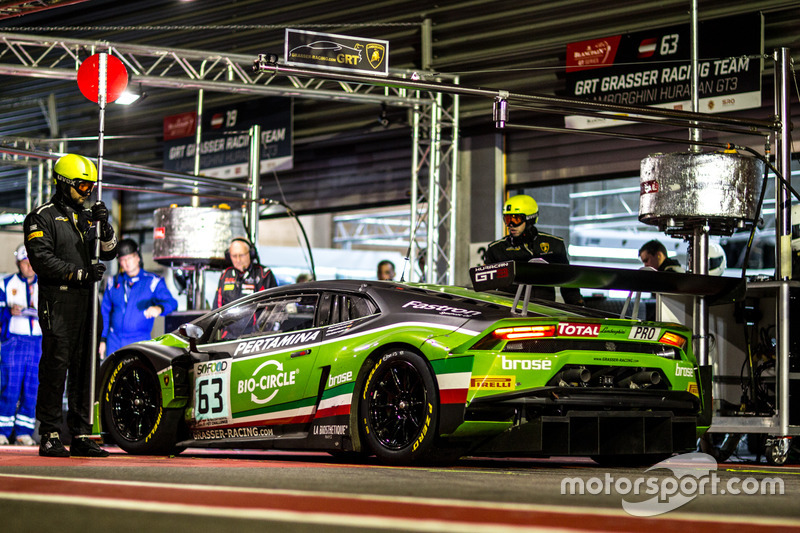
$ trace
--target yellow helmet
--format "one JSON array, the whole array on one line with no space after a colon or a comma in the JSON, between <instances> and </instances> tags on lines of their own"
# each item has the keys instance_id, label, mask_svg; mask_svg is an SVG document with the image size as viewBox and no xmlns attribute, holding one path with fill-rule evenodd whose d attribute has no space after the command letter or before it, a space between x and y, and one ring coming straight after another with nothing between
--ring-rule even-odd
<instances>
[{"instance_id":1,"label":"yellow helmet","mask_svg":"<svg viewBox=\"0 0 800 533\"><path fill-rule=\"evenodd\" d=\"M522 194L511 197L504 203L503 211L504 219L512 219L514 215L524 215L525 219L519 222L525 222L529 221L535 224L538 218L538 203L530 196ZM519 225L518 222L513 225Z\"/></svg>"},{"instance_id":2,"label":"yellow helmet","mask_svg":"<svg viewBox=\"0 0 800 533\"><path fill-rule=\"evenodd\" d=\"M54 166L54 178L75 187L81 182L91 182L92 186L97 182L98 176L97 169L94 163L86 157L75 154L66 154L58 159Z\"/></svg>"}]
</instances>

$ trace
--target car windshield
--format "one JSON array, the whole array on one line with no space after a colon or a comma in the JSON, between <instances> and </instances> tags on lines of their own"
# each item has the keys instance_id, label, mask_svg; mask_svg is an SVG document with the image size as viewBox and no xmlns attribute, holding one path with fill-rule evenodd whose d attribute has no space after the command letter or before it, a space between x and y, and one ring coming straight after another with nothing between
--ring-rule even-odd
<instances>
[{"instance_id":1,"label":"car windshield","mask_svg":"<svg viewBox=\"0 0 800 533\"><path fill-rule=\"evenodd\" d=\"M317 294L304 295L284 296L266 300L252 300L226 308L218 314L212 326L212 331L208 337L207 342L224 342L253 336L262 335L307 329L313 327L317 300Z\"/></svg>"}]
</instances>

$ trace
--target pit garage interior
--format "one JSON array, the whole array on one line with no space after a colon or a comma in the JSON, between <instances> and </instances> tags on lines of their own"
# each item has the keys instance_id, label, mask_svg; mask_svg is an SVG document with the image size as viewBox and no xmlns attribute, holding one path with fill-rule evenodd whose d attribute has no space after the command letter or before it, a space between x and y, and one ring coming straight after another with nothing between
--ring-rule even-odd
<instances>
[{"instance_id":1,"label":"pit garage interior","mask_svg":"<svg viewBox=\"0 0 800 533\"><path fill-rule=\"evenodd\" d=\"M13 250L21 241L21 218L50 195L52 162L61 152L98 156L98 106L79 92L75 76L79 63L92 54L106 51L126 59L130 88L142 95L131 105L108 104L105 110L103 195L119 235L139 241L146 268L164 275L186 314L206 307L219 277L218 269L153 261L155 213L169 207L215 209L224 204L244 220L242 231L257 239L259 256L284 285L313 268L318 279L374 279L377 262L389 258L397 267L396 279L470 286L469 268L482 264L486 244L505 235L500 212L504 199L523 192L539 202L539 229L564 238L573 264L638 269L638 247L656 237L687 268L690 237L666 235L658 225L639 222L641 164L650 154L688 151L692 132L682 124L657 120L564 132L571 115L557 105L509 105L508 123L535 127L497 127L498 104L491 91L569 98L568 44L689 25L693 9L699 21L699 57L735 74L743 58L702 55L709 42L732 40L715 22L733 17L759 29L762 43L746 60L761 64L757 105L716 115L769 124L776 115L776 54L788 51L787 120L791 127L800 111L794 60L800 46L800 1L680 0L619 2L576 0L521 2L487 0L422 2L204 0L184 1L41 0L0 2L0 218L0 272L15 272ZM781 252L776 245L777 180L770 170L758 223L753 233L747 275L760 282L737 309L752 327L733 317L733 306L709 308L710 358L727 353L726 363L715 369L716 453L764 457L766 439L785 438L774 443L792 460L789 438L800 427L799 338L776 326L775 313L799 313L800 289L775 273ZM289 113L291 161L254 175L247 164L223 178L185 167L171 167L168 119L199 113L211 128L217 114L230 120L230 111L261 117ZM283 65L285 28L389 41L389 75L447 86L450 92L415 91L335 79L335 74L313 77L252 70L258 54L274 54ZM750 227L710 236L725 254L727 277L741 276ZM766 134L750 135L738 128L703 129L704 152L729 142L764 154ZM661 317L692 325L692 301L644 294L642 309L657 309ZM585 299L618 312L628 292L583 290ZM789 132L785 178L796 188L800 147ZM783 354L791 394L781 400L774 363ZM762 365L743 375L748 344L761 350ZM247 150L252 127L230 128ZM737 438L741 434L758 435L759 446ZM729 416L737 410L749 411L746 420ZM749 390L750 404L742 403L743 386ZM261 202L243 202L250 194Z\"/></svg>"}]
</instances>

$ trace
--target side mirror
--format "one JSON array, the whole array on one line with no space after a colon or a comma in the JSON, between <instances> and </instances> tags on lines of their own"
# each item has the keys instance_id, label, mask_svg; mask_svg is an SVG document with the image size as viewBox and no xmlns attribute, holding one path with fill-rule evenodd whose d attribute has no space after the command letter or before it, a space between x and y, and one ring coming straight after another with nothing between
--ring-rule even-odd
<instances>
[{"instance_id":1,"label":"side mirror","mask_svg":"<svg viewBox=\"0 0 800 533\"><path fill-rule=\"evenodd\" d=\"M190 323L186 323L181 325L178 331L181 335L186 337L189 339L190 349L193 352L198 352L197 343L197 339L199 339L203 336L204 332L203 328L194 324Z\"/></svg>"}]
</instances>

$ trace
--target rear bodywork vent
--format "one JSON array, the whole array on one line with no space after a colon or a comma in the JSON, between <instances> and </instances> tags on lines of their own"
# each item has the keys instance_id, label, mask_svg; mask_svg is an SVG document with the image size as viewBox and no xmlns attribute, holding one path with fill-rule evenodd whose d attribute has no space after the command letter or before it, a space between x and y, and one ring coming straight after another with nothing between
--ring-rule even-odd
<instances>
[{"instance_id":1,"label":"rear bodywork vent","mask_svg":"<svg viewBox=\"0 0 800 533\"><path fill-rule=\"evenodd\" d=\"M634 353L642 355L654 355L669 359L680 360L680 354L677 348L670 346L656 343L634 342L619 342L588 339L571 339L547 338L545 339L529 339L517 341L509 341L504 348L503 352L520 353L541 353L552 354L570 350L587 352L597 352Z\"/></svg>"}]
</instances>

